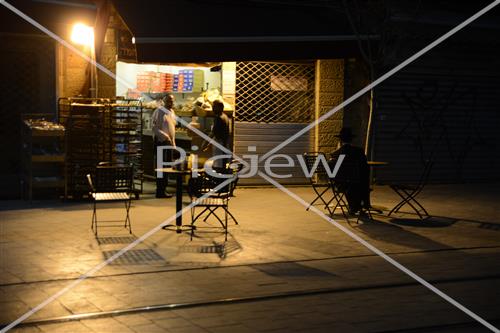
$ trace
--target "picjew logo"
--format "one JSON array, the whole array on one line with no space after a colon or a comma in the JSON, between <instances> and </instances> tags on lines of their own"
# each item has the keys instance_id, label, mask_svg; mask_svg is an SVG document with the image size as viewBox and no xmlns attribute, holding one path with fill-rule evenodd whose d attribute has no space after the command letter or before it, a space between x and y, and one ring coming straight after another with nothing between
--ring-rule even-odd
<instances>
[{"instance_id":1,"label":"picjew logo","mask_svg":"<svg viewBox=\"0 0 500 333\"><path fill-rule=\"evenodd\" d=\"M202 169L211 176L222 178L228 178L232 175L223 174L219 173L214 170L215 166L223 164L233 158L233 155L225 154L216 155L207 159L200 169L197 156L198 146L191 146L193 152L189 161L186 158L188 155L184 149L176 146L165 145L157 147L156 161L157 177L162 179L163 175L161 169L170 168L181 170L188 170L188 162L190 162L191 177L197 177L200 170ZM312 178L320 163L330 179L335 177L345 157L344 153L339 156L332 168L325 156L320 154L315 159L313 163L309 168L304 156L299 154L294 155L280 154L274 154L267 157L263 162L265 173L271 177L279 179L285 179L294 177L291 173L282 173L296 166L297 161L305 178ZM243 154L240 161L243 165L242 169L238 174L238 178L248 178L256 176L259 171L259 159L260 155L256 153L256 146L248 146L247 152L255 154ZM178 152L179 157L172 161L164 161L163 157L165 152L170 150Z\"/></svg>"}]
</instances>

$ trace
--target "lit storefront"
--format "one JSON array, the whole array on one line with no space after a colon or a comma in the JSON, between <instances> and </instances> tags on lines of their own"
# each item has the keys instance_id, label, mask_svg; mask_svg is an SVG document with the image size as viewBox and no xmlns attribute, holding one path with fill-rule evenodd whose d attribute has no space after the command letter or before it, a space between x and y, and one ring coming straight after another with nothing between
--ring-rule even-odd
<instances>
[{"instance_id":1,"label":"lit storefront","mask_svg":"<svg viewBox=\"0 0 500 333\"><path fill-rule=\"evenodd\" d=\"M100 1L70 6L74 13L66 17L63 13L51 19L56 21L64 16L64 24L60 24L56 32L69 44L63 45L43 36L44 43L49 43L53 51L49 63L53 63L52 72L45 76L53 81L52 99L37 109L53 115L55 121L67 122L68 103L102 105L104 110L124 111L114 105L127 100L137 100L142 111L140 143L133 152L128 150L129 143L137 140L115 142L110 131L113 125L104 117L100 124L102 130L97 136L101 153L86 161L87 167L98 160L127 161L123 156L138 157L142 176L152 176L154 167L150 116L155 107L155 101L164 94L171 93L176 97L176 113L186 122L198 122L202 131L209 132L213 119L209 108L196 110L193 106L198 99L209 103L214 98L223 98L226 112L231 117L232 135L231 149L238 155L249 153L248 147L256 147L252 153L262 154L278 144L342 101L344 93L344 59L357 54L354 36L349 35L345 20L333 27L318 21L319 26L312 26L302 35L287 23L297 17L303 17L303 13L287 12L288 17L278 18L279 8L269 8L278 21L265 24L279 27L275 35L266 36L266 26L256 27L254 32L235 24L242 20L230 14L222 20L210 19L211 25L201 33L198 27L185 28L185 35L200 35L194 38L177 39L166 36L166 40L149 42L146 37L161 37L168 28L161 24L162 13L155 12L154 5L145 10L138 2L118 2ZM279 152L293 156L312 150L332 151L337 143L333 135L342 125L341 113L291 143ZM180 1L172 20L172 27L177 27L176 22L200 12L200 8L191 8L192 4ZM178 124L177 143L189 152L192 146L201 142L187 133L185 126ZM294 175L287 183L301 183L305 182L297 167L289 170ZM86 169L76 162L65 170L79 170L75 177L80 178ZM201 11L217 18L217 4ZM263 180L257 177L243 180L242 184L262 184ZM44 11L53 6L64 9L70 5L43 3ZM71 196L72 189L68 189L68 175L64 174L65 194ZM71 160L72 146L66 145L66 164ZM258 8L248 9L249 12L271 15ZM311 11L309 21L318 14ZM203 157L209 157L211 152L205 152ZM80 195L85 184L80 183ZM88 60L96 60L95 66ZM133 109L136 104L126 106Z\"/></svg>"}]
</instances>

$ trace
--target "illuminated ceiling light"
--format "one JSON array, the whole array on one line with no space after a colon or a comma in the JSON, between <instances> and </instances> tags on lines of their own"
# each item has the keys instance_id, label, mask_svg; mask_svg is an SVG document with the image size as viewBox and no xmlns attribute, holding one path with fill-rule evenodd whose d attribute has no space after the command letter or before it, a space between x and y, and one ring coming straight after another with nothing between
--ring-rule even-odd
<instances>
[{"instance_id":1,"label":"illuminated ceiling light","mask_svg":"<svg viewBox=\"0 0 500 333\"><path fill-rule=\"evenodd\" d=\"M93 46L94 42L94 32L93 27L88 26L81 23L78 23L74 25L71 36L71 41L76 44L78 45Z\"/></svg>"}]
</instances>

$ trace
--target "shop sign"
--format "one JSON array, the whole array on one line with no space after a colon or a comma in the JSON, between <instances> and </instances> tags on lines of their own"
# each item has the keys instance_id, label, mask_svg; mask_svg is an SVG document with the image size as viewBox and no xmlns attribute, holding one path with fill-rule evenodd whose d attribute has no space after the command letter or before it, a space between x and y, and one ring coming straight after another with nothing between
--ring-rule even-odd
<instances>
[{"instance_id":1,"label":"shop sign","mask_svg":"<svg viewBox=\"0 0 500 333\"><path fill-rule=\"evenodd\" d=\"M273 75L271 78L271 89L279 91L308 91L308 82L307 78L302 77L284 76L277 76Z\"/></svg>"},{"instance_id":2,"label":"shop sign","mask_svg":"<svg viewBox=\"0 0 500 333\"><path fill-rule=\"evenodd\" d=\"M135 46L132 42L132 37L133 37L129 31L125 29L118 29L116 33L117 43L117 59L125 61L136 61L136 50Z\"/></svg>"}]
</instances>

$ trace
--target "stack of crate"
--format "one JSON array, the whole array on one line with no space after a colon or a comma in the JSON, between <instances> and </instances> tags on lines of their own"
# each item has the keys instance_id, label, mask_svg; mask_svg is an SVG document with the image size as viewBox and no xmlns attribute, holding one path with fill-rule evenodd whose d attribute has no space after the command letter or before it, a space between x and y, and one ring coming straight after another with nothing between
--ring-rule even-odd
<instances>
[{"instance_id":1,"label":"stack of crate","mask_svg":"<svg viewBox=\"0 0 500 333\"><path fill-rule=\"evenodd\" d=\"M178 92L178 91L182 91L183 84L184 78L183 76L179 77L179 74L174 74L173 85L173 91ZM181 89L178 88L180 87Z\"/></svg>"},{"instance_id":2,"label":"stack of crate","mask_svg":"<svg viewBox=\"0 0 500 333\"><path fill-rule=\"evenodd\" d=\"M152 78L157 74L154 72L148 71L150 72L144 72L138 73L136 78L137 80L137 90L138 90L142 92L148 92L152 91L151 87L152 83Z\"/></svg>"},{"instance_id":3,"label":"stack of crate","mask_svg":"<svg viewBox=\"0 0 500 333\"><path fill-rule=\"evenodd\" d=\"M160 83L159 81L160 86L160 90L158 91L164 92L168 92L173 91L174 77L174 75L170 73L160 73L160 79L159 77Z\"/></svg>"},{"instance_id":4,"label":"stack of crate","mask_svg":"<svg viewBox=\"0 0 500 333\"><path fill-rule=\"evenodd\" d=\"M178 75L174 75L174 82L173 87L174 91L185 92L198 92L202 91L204 82L204 74L203 70L184 69L179 71Z\"/></svg>"},{"instance_id":5,"label":"stack of crate","mask_svg":"<svg viewBox=\"0 0 500 333\"><path fill-rule=\"evenodd\" d=\"M179 74L180 78L182 75L183 79L183 82L182 89L179 90L182 91L192 91L193 75L193 74L192 70L187 69L185 70L179 70Z\"/></svg>"},{"instance_id":6,"label":"stack of crate","mask_svg":"<svg viewBox=\"0 0 500 333\"><path fill-rule=\"evenodd\" d=\"M155 72L151 72L151 87L150 91L153 92L161 92L161 86L160 73Z\"/></svg>"},{"instance_id":7,"label":"stack of crate","mask_svg":"<svg viewBox=\"0 0 500 333\"><path fill-rule=\"evenodd\" d=\"M141 92L169 92L173 91L178 92L200 92L203 90L204 80L204 74L203 70L185 69L179 70L178 74L166 73L160 73L151 71L143 72L137 74L137 90Z\"/></svg>"},{"instance_id":8,"label":"stack of crate","mask_svg":"<svg viewBox=\"0 0 500 333\"><path fill-rule=\"evenodd\" d=\"M149 71L147 72L142 72L137 74L137 90L144 92L168 92L173 91L174 81L174 75L170 73L162 73Z\"/></svg>"}]
</instances>

